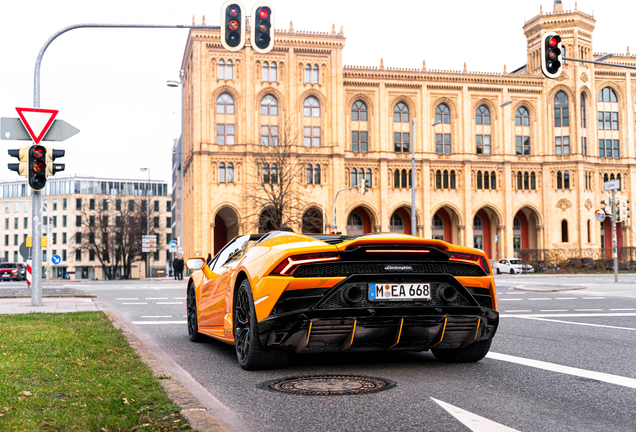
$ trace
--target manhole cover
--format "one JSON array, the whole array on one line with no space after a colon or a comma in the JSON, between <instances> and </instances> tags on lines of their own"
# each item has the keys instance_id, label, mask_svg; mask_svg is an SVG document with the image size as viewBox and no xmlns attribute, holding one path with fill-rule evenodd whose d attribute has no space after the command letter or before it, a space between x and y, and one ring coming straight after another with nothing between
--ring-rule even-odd
<instances>
[{"instance_id":1,"label":"manhole cover","mask_svg":"<svg viewBox=\"0 0 636 432\"><path fill-rule=\"evenodd\" d=\"M295 394L323 396L332 395L349 395L360 394L379 391L387 389L391 384L387 381L379 378L360 376L338 375L324 375L320 376L310 376L290 378L268 384L268 388L277 391Z\"/></svg>"}]
</instances>

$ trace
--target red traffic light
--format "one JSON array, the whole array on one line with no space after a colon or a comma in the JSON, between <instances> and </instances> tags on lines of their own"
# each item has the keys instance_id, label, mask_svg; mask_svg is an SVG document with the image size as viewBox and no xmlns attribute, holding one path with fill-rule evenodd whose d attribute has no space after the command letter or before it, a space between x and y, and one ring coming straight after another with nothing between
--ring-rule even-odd
<instances>
[{"instance_id":1,"label":"red traffic light","mask_svg":"<svg viewBox=\"0 0 636 432\"><path fill-rule=\"evenodd\" d=\"M228 10L228 14L233 17L237 17L239 14L239 8L235 5L231 5Z\"/></svg>"},{"instance_id":2,"label":"red traffic light","mask_svg":"<svg viewBox=\"0 0 636 432\"><path fill-rule=\"evenodd\" d=\"M558 45L557 44L561 42L561 38L557 35L558 36L553 36L548 39L548 44L550 47L554 47Z\"/></svg>"},{"instance_id":3,"label":"red traffic light","mask_svg":"<svg viewBox=\"0 0 636 432\"><path fill-rule=\"evenodd\" d=\"M270 14L270 12L268 8L267 8L264 7L259 10L259 18L264 19L268 18Z\"/></svg>"},{"instance_id":4,"label":"red traffic light","mask_svg":"<svg viewBox=\"0 0 636 432\"><path fill-rule=\"evenodd\" d=\"M38 159L43 157L44 155L44 148L39 146L35 146L32 151L32 153L33 157Z\"/></svg>"},{"instance_id":5,"label":"red traffic light","mask_svg":"<svg viewBox=\"0 0 636 432\"><path fill-rule=\"evenodd\" d=\"M33 163L33 169L32 167L33 172L38 173L40 173L44 171L45 167L44 163L40 161L37 161Z\"/></svg>"}]
</instances>

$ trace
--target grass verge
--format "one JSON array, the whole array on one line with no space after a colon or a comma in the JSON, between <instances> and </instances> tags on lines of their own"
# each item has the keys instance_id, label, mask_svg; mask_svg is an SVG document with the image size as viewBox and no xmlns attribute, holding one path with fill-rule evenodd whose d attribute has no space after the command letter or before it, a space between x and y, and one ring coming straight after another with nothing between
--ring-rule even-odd
<instances>
[{"instance_id":1,"label":"grass verge","mask_svg":"<svg viewBox=\"0 0 636 432\"><path fill-rule=\"evenodd\" d=\"M174 431L188 428L186 420L179 415L179 407L172 403L157 379L129 345L122 333L114 328L108 318L102 312L80 312L82 313L0 315L0 429L23 431Z\"/></svg>"}]
</instances>

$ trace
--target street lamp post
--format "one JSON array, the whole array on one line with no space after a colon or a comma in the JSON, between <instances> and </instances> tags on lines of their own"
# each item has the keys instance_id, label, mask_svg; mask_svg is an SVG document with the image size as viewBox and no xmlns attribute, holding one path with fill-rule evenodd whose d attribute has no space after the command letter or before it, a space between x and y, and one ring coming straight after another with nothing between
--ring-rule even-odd
<instances>
[{"instance_id":1,"label":"street lamp post","mask_svg":"<svg viewBox=\"0 0 636 432\"><path fill-rule=\"evenodd\" d=\"M150 234L149 230L150 228L150 207L149 203L150 193L150 168L140 168L140 171L148 171L148 180L146 193L147 199L147 236L151 235ZM149 278L149 258L150 252L146 252L146 278Z\"/></svg>"},{"instance_id":2,"label":"street lamp post","mask_svg":"<svg viewBox=\"0 0 636 432\"><path fill-rule=\"evenodd\" d=\"M337 228L336 223L336 203L338 195L340 192L351 189L358 188L362 194L365 194L367 189L366 188L366 179L364 180L365 184L358 185L344 188L337 191L334 198L333 207L333 215L331 228L334 233Z\"/></svg>"},{"instance_id":3,"label":"street lamp post","mask_svg":"<svg viewBox=\"0 0 636 432\"><path fill-rule=\"evenodd\" d=\"M180 69L179 74L179 81L173 80L168 80L166 84L169 87L177 87L181 86L181 113L180 120L181 118L180 135L181 144L183 147L183 118L184 114L183 110L184 92L183 84L184 76L184 71ZM180 221L182 219L181 215L177 215L175 211L174 216L173 224L177 224L175 223L178 216ZM182 197L173 196L173 205L176 205L175 202L178 198L181 201ZM172 234L172 240L176 239L176 234L173 229ZM175 189L175 185L176 179L173 178L173 190ZM176 209L183 209L183 205L178 205Z\"/></svg>"}]
</instances>

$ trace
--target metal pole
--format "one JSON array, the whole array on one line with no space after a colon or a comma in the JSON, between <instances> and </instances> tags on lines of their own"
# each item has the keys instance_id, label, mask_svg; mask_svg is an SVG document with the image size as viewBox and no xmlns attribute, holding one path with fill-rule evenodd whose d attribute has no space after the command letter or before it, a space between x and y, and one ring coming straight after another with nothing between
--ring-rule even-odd
<instances>
[{"instance_id":1,"label":"metal pole","mask_svg":"<svg viewBox=\"0 0 636 432\"><path fill-rule=\"evenodd\" d=\"M340 192L359 187L357 186L352 186L350 187L344 188L337 191L334 198L333 207L333 215L331 228L334 234L337 228L336 225L336 203L338 195Z\"/></svg>"},{"instance_id":2,"label":"metal pole","mask_svg":"<svg viewBox=\"0 0 636 432\"><path fill-rule=\"evenodd\" d=\"M414 134L414 120L412 120L411 125L411 189L411 235L415 237L417 232L416 221L416 205L415 172L415 167Z\"/></svg>"},{"instance_id":3,"label":"metal pole","mask_svg":"<svg viewBox=\"0 0 636 432\"><path fill-rule=\"evenodd\" d=\"M618 282L618 270L617 249L617 237L616 228L617 212L617 208L615 198L615 191L616 190L612 189L612 240L612 250L614 266L614 270L615 282Z\"/></svg>"},{"instance_id":4,"label":"metal pole","mask_svg":"<svg viewBox=\"0 0 636 432\"><path fill-rule=\"evenodd\" d=\"M42 305L42 260L41 237L42 228L41 223L41 195L40 191L33 191L32 206L33 204L32 221L33 225L32 230L32 269L31 302L32 305Z\"/></svg>"},{"instance_id":5,"label":"metal pole","mask_svg":"<svg viewBox=\"0 0 636 432\"><path fill-rule=\"evenodd\" d=\"M584 60L575 58L563 57L564 60L574 61L578 62L587 63L606 66L624 68L632 69L636 69L636 66L631 65L619 64L609 63L594 61Z\"/></svg>"},{"instance_id":6,"label":"metal pole","mask_svg":"<svg viewBox=\"0 0 636 432\"><path fill-rule=\"evenodd\" d=\"M149 237L150 233L149 231L150 227L150 210L149 205L150 199L150 168L148 168L148 184L146 193L147 195L147 234ZM149 263L149 258L150 252L149 250L146 254L146 277L148 278L150 274Z\"/></svg>"}]
</instances>

